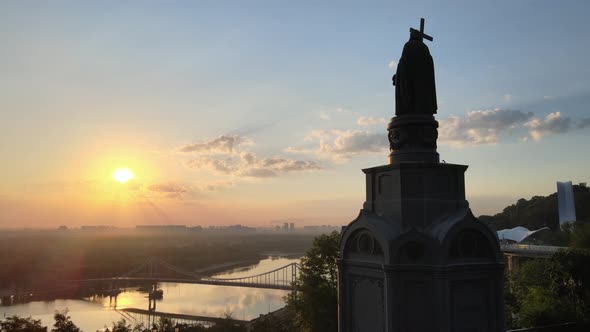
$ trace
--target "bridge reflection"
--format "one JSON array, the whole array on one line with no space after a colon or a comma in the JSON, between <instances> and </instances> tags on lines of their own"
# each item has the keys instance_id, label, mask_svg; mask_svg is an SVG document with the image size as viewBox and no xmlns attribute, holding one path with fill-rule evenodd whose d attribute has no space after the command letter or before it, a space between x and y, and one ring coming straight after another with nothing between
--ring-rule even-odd
<instances>
[{"instance_id":1,"label":"bridge reflection","mask_svg":"<svg viewBox=\"0 0 590 332\"><path fill-rule=\"evenodd\" d=\"M248 323L248 321L229 318L210 317L206 316L170 313L130 308L129 308L118 310L122 316L137 323L141 323L147 327L151 327L154 323L155 325L160 318L170 319L174 324L200 324L206 326L215 324L231 322L232 325L244 325Z\"/></svg>"}]
</instances>

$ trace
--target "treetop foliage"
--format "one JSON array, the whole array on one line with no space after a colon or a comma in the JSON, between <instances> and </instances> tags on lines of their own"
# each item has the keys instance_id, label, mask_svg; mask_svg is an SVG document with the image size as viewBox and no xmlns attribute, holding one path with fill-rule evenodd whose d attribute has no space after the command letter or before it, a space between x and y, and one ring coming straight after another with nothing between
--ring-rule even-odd
<instances>
[{"instance_id":1,"label":"treetop foliage","mask_svg":"<svg viewBox=\"0 0 590 332\"><path fill-rule=\"evenodd\" d=\"M81 332L81 330L72 322L71 318L68 314L69 310L65 308L65 310L61 312L57 310L54 315L54 328L50 331L55 332Z\"/></svg>"},{"instance_id":2,"label":"treetop foliage","mask_svg":"<svg viewBox=\"0 0 590 332\"><path fill-rule=\"evenodd\" d=\"M301 260L301 264L299 278L294 285L296 291L286 296L287 307L295 313L295 322L300 331L321 332L337 331L338 322L337 315L337 261L339 250L340 233L336 232L329 234L324 234L316 237L311 248Z\"/></svg>"},{"instance_id":3,"label":"treetop foliage","mask_svg":"<svg viewBox=\"0 0 590 332\"><path fill-rule=\"evenodd\" d=\"M510 275L506 296L506 306L507 320L512 327L535 327L568 322L590 322L590 250L570 248L566 250L562 250L553 255L550 259L536 259L525 262L518 273Z\"/></svg>"},{"instance_id":4,"label":"treetop foliage","mask_svg":"<svg viewBox=\"0 0 590 332\"><path fill-rule=\"evenodd\" d=\"M8 332L47 332L47 327L42 326L41 321L33 319L30 317L23 318L15 315L13 315L0 322L0 330Z\"/></svg>"}]
</instances>

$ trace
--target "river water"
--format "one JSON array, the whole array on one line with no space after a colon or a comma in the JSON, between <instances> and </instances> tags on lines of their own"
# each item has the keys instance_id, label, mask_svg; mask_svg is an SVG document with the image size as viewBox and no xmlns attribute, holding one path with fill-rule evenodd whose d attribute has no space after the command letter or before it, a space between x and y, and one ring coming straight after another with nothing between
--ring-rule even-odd
<instances>
[{"instance_id":1,"label":"river water","mask_svg":"<svg viewBox=\"0 0 590 332\"><path fill-rule=\"evenodd\" d=\"M163 312L214 317L222 317L230 313L235 319L248 320L278 309L284 306L283 298L289 291L279 290L192 284L161 283L160 287L164 292L163 300L158 300L156 306L157 311ZM129 322L129 317L118 309L131 308L148 309L148 301L147 294L134 289L125 289L116 299L116 303L108 297L97 297L78 300L70 299L58 299L50 301L39 301L0 307L0 315L6 316L17 315L24 317L31 316L36 319L41 319L43 325L52 326L54 311L68 309L73 322L86 332L92 332L103 329L105 325L110 327L113 322L125 317ZM269 257L261 260L258 264L238 269L234 269L213 275L219 278L229 278L247 276L267 272L298 261L298 259L279 257Z\"/></svg>"}]
</instances>

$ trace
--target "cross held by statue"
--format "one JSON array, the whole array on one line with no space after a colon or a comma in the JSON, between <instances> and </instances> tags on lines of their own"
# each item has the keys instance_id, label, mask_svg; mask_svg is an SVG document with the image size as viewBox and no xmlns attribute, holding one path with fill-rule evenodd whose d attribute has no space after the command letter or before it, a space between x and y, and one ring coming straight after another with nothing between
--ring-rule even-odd
<instances>
[{"instance_id":1,"label":"cross held by statue","mask_svg":"<svg viewBox=\"0 0 590 332\"><path fill-rule=\"evenodd\" d=\"M419 31L412 28L410 28L410 33L418 33L420 37L426 39L430 41L433 41L433 37L430 36L424 33L424 22L425 22L424 18L421 18L420 23L420 29Z\"/></svg>"}]
</instances>

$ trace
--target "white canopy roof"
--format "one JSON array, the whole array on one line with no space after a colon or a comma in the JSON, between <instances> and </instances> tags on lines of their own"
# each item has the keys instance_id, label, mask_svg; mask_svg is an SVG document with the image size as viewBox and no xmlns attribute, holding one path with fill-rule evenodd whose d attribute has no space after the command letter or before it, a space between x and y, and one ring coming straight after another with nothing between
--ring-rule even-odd
<instances>
[{"instance_id":1,"label":"white canopy roof","mask_svg":"<svg viewBox=\"0 0 590 332\"><path fill-rule=\"evenodd\" d=\"M510 229L506 229L497 231L498 236L499 240L510 240L520 242L524 240L530 236L544 230L549 230L549 228L545 227L535 230L531 231L526 228L520 226Z\"/></svg>"}]
</instances>

